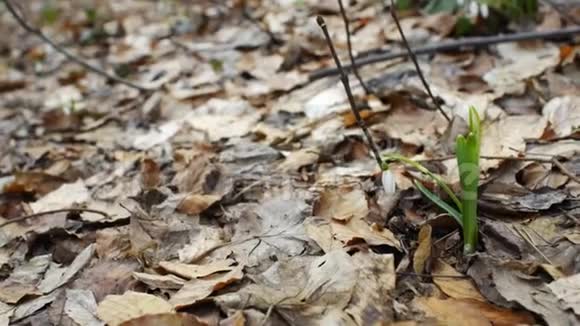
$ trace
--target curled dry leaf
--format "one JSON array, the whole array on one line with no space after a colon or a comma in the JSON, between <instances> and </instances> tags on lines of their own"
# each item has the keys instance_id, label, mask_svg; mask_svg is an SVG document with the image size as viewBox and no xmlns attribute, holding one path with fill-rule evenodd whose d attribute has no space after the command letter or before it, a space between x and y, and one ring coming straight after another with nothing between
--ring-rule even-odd
<instances>
[{"instance_id":1,"label":"curled dry leaf","mask_svg":"<svg viewBox=\"0 0 580 326\"><path fill-rule=\"evenodd\" d=\"M205 265L186 264L175 262L165 261L159 262L159 267L163 268L166 271L185 278L189 279L193 279L203 277L219 272L223 272L230 271L235 268L233 265L235 261L231 259L227 259L209 263Z\"/></svg>"},{"instance_id":2,"label":"curled dry leaf","mask_svg":"<svg viewBox=\"0 0 580 326\"><path fill-rule=\"evenodd\" d=\"M360 189L338 188L340 189L332 189L322 192L317 206L315 207L314 214L328 219L334 219L340 221L347 222L353 218L366 218L369 212L366 196L364 191Z\"/></svg>"},{"instance_id":3,"label":"curled dry leaf","mask_svg":"<svg viewBox=\"0 0 580 326\"><path fill-rule=\"evenodd\" d=\"M421 227L418 237L418 246L414 254L413 261L413 268L416 273L422 273L428 267L427 265L428 261L431 257L432 243L431 232L432 234L432 228L430 224L426 224Z\"/></svg>"},{"instance_id":4,"label":"curled dry leaf","mask_svg":"<svg viewBox=\"0 0 580 326\"><path fill-rule=\"evenodd\" d=\"M210 295L215 291L221 290L229 285L242 279L244 274L243 271L243 265L238 265L236 268L222 275L217 275L204 279L194 279L188 282L176 293L172 296L169 302L176 308L181 308L192 305Z\"/></svg>"},{"instance_id":5,"label":"curled dry leaf","mask_svg":"<svg viewBox=\"0 0 580 326\"><path fill-rule=\"evenodd\" d=\"M118 326L205 326L208 324L201 321L195 316L190 314L184 313L163 313L161 314L149 314L135 318L123 322Z\"/></svg>"},{"instance_id":6,"label":"curled dry leaf","mask_svg":"<svg viewBox=\"0 0 580 326\"><path fill-rule=\"evenodd\" d=\"M485 302L487 300L483 297L470 279L451 278L441 277L434 277L433 281L441 290L444 293L448 296L454 299L470 299ZM436 275L441 275L462 276L462 274L458 272L451 266L439 259L435 263L433 267L432 273Z\"/></svg>"},{"instance_id":7,"label":"curled dry leaf","mask_svg":"<svg viewBox=\"0 0 580 326\"><path fill-rule=\"evenodd\" d=\"M415 303L429 316L435 317L439 325L475 325L480 326L499 325L503 326L520 325L531 325L536 323L531 313L521 312L517 312L513 310L498 307L478 300L462 299L440 299L432 297L430 298L416 298Z\"/></svg>"},{"instance_id":8,"label":"curled dry leaf","mask_svg":"<svg viewBox=\"0 0 580 326\"><path fill-rule=\"evenodd\" d=\"M145 315L149 315L165 313L173 313L174 309L168 302L158 297L148 294L128 291L121 295L108 295L104 300L100 302L97 308L97 313L98 317L109 325L113 326L117 326L125 322Z\"/></svg>"}]
</instances>

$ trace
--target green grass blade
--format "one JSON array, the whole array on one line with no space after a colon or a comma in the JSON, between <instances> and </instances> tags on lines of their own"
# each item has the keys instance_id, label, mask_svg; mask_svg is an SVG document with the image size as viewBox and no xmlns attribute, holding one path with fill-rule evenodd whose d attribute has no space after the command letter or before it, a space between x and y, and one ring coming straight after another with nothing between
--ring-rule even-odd
<instances>
[{"instance_id":1,"label":"green grass blade","mask_svg":"<svg viewBox=\"0 0 580 326\"><path fill-rule=\"evenodd\" d=\"M462 214L460 212L444 201L439 197L429 190L421 183L415 180L414 184L426 197L454 218L461 227L463 226L462 218Z\"/></svg>"},{"instance_id":2,"label":"green grass blade","mask_svg":"<svg viewBox=\"0 0 580 326\"><path fill-rule=\"evenodd\" d=\"M463 190L462 199L462 220L464 240L464 253L469 254L474 251L477 244L478 231L477 216L477 208L479 175L480 173L479 164L481 130L480 121L475 108L471 107L469 114L469 127L470 131L467 136L458 136L456 140L456 154L460 177L460 182Z\"/></svg>"}]
</instances>

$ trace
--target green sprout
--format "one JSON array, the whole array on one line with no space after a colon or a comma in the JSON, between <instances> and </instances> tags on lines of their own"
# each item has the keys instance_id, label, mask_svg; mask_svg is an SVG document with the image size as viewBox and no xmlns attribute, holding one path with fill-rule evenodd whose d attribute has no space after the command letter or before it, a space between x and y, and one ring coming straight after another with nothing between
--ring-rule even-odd
<instances>
[{"instance_id":1,"label":"green sprout","mask_svg":"<svg viewBox=\"0 0 580 326\"><path fill-rule=\"evenodd\" d=\"M477 207L479 175L480 173L479 165L481 136L481 125L479 117L475 108L470 106L469 115L469 131L467 135L459 135L456 140L456 154L459 171L460 182L462 189L462 195L460 200L441 177L431 172L418 162L410 159L398 154L390 154L385 157L385 162L399 162L413 167L423 174L432 179L438 186L444 190L452 201L454 206L446 202L440 197L429 190L421 183L415 179L414 185L430 200L454 218L463 229L464 243L464 254L470 254L474 252L478 241ZM384 171L388 171L388 163L383 166Z\"/></svg>"}]
</instances>

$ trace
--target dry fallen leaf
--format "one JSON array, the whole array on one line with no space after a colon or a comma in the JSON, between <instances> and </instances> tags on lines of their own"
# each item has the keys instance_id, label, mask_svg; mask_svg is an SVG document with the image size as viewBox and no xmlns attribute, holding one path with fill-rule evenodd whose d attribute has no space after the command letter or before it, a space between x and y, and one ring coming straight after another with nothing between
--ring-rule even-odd
<instances>
[{"instance_id":1,"label":"dry fallen leaf","mask_svg":"<svg viewBox=\"0 0 580 326\"><path fill-rule=\"evenodd\" d=\"M219 272L226 272L230 271L236 267L232 265L236 262L231 259L223 260L209 263L205 265L186 264L175 262L165 261L159 262L159 266L166 271L185 278L189 279L193 279L203 277Z\"/></svg>"},{"instance_id":2,"label":"dry fallen leaf","mask_svg":"<svg viewBox=\"0 0 580 326\"><path fill-rule=\"evenodd\" d=\"M195 316L190 314L184 313L163 313L159 314L149 314L131 319L123 322L118 326L206 326L207 324L201 321Z\"/></svg>"},{"instance_id":3,"label":"dry fallen leaf","mask_svg":"<svg viewBox=\"0 0 580 326\"><path fill-rule=\"evenodd\" d=\"M441 290L444 293L448 296L454 299L468 299L477 300L482 302L486 302L486 300L480 293L470 279L465 279L441 277L434 277L433 281ZM432 272L435 275L448 275L461 277L462 275L449 265L439 259L434 264Z\"/></svg>"},{"instance_id":4,"label":"dry fallen leaf","mask_svg":"<svg viewBox=\"0 0 580 326\"><path fill-rule=\"evenodd\" d=\"M341 189L332 189L324 191L320 196L319 202L314 211L315 215L330 219L346 222L353 218L366 218L369 212L366 196L363 190L357 189L339 188Z\"/></svg>"},{"instance_id":5,"label":"dry fallen leaf","mask_svg":"<svg viewBox=\"0 0 580 326\"><path fill-rule=\"evenodd\" d=\"M97 308L97 316L109 325L114 326L120 325L124 322L146 315L150 315L174 312L173 307L166 301L158 297L148 294L128 291L121 295L108 295L104 300L100 302Z\"/></svg>"},{"instance_id":6,"label":"dry fallen leaf","mask_svg":"<svg viewBox=\"0 0 580 326\"><path fill-rule=\"evenodd\" d=\"M243 273L243 265L238 265L236 268L222 275L216 275L203 279L194 279L184 284L182 288L172 296L169 302L177 309L192 305L210 295L215 291L221 290L229 285L242 279L244 274Z\"/></svg>"},{"instance_id":7,"label":"dry fallen leaf","mask_svg":"<svg viewBox=\"0 0 580 326\"><path fill-rule=\"evenodd\" d=\"M419 232L418 239L418 246L413 257L413 268L415 272L420 274L424 271L427 266L428 261L431 257L431 252L432 242L431 237L432 229L429 224L424 224L421 228Z\"/></svg>"}]
</instances>

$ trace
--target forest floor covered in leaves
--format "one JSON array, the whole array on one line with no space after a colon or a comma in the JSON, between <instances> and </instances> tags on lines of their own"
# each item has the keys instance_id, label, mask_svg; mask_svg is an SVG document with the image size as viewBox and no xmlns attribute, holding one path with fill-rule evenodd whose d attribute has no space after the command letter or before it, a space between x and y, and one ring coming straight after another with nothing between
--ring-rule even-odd
<instances>
[{"instance_id":1,"label":"forest floor covered in leaves","mask_svg":"<svg viewBox=\"0 0 580 326\"><path fill-rule=\"evenodd\" d=\"M362 61L395 53L390 60L377 60L358 69L363 83L351 75L350 84L360 113L381 153L400 153L421 162L460 194L461 190L453 148L456 136L465 132L469 106L474 106L482 120L481 171L479 186L479 243L475 254L463 255L461 230L455 221L422 195L414 186L415 179L436 192L434 182L409 166L390 164L396 188L387 192L382 184L381 171L352 110L316 16L323 16L343 66L350 63L344 21L336 1L2 1L0 11L0 325L534 325L580 325L580 52L578 32L551 41L539 39L424 52L417 59L436 103L428 95L386 5L375 1L344 1L354 54ZM399 12L401 26L411 47L418 48L451 42L464 18L458 11L432 14L409 9ZM534 17L526 22L506 22L499 32L484 29L479 17L470 36L488 37L571 29L580 18L580 6L556 9L543 3Z\"/></svg>"}]
</instances>

